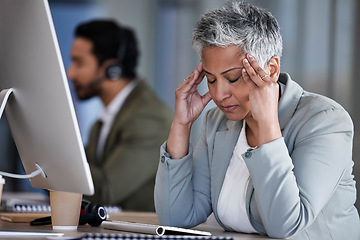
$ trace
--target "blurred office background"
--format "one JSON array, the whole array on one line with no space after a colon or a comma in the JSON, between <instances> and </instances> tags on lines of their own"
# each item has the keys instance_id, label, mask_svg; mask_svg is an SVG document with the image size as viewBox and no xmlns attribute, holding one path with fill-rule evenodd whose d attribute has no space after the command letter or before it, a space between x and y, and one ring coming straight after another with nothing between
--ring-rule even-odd
<instances>
[{"instance_id":1,"label":"blurred office background","mask_svg":"<svg viewBox=\"0 0 360 240\"><path fill-rule=\"evenodd\" d=\"M360 11L360 2L352 0L248 0L255 4L266 8L272 12L279 22L283 36L284 46L283 55L281 62L282 71L290 73L293 79L299 83L306 90L322 94L334 99L344 106L352 116L355 127L354 152L353 158L355 162L354 173L360 190L360 108L359 104L360 96L360 75L357 71L360 65L360 45L360 16L356 13ZM149 84L157 93L173 110L175 101L174 92L176 87L198 64L199 58L191 47L192 29L199 17L208 10L222 6L227 1L219 0L49 0L50 6L64 62L65 68L69 66L70 61L69 54L73 37L74 28L81 22L97 18L111 18L117 20L120 24L133 28L136 32L140 47L141 54L138 70L139 75L145 78ZM91 124L95 121L102 109L102 105L98 99L94 99L84 102L79 102L73 94L81 132L85 145ZM22 167L14 164L17 157L11 139L11 134L6 126L6 119L2 119L0 123L0 134L10 136L0 139L0 170L4 170ZM23 179L21 183L9 180L4 189L11 190L33 190ZM202 115L195 124L190 141L195 143L199 135L202 121ZM199 89L204 94L207 90L207 84L202 84ZM4 159L16 159L5 165ZM360 210L360 195L358 194L357 206ZM212 101L207 108L215 107Z\"/></svg>"}]
</instances>

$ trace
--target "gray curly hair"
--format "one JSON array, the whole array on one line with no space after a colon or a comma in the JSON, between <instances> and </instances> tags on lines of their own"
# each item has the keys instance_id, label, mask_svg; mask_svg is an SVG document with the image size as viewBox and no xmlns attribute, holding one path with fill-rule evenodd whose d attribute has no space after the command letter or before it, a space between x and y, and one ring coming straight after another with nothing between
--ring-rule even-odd
<instances>
[{"instance_id":1,"label":"gray curly hair","mask_svg":"<svg viewBox=\"0 0 360 240\"><path fill-rule=\"evenodd\" d=\"M226 47L232 45L239 46L241 50L254 56L260 66L265 67L267 62L274 56L281 57L282 53L282 39L278 22L269 11L260 8L245 2L237 2L233 1L228 3L223 7L204 14L195 26L193 33L193 47L201 57L204 47L211 46Z\"/></svg>"}]
</instances>

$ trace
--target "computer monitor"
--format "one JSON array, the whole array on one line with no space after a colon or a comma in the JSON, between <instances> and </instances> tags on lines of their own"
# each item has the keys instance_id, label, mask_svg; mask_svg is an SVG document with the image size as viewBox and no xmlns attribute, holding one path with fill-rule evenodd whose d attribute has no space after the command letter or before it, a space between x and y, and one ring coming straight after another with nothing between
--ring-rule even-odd
<instances>
[{"instance_id":1,"label":"computer monitor","mask_svg":"<svg viewBox=\"0 0 360 240\"><path fill-rule=\"evenodd\" d=\"M29 179L33 187L57 191L82 193L91 196L94 192L93 184L82 141L75 111L53 23L49 6L47 0L0 0L0 90L13 88L13 92L9 96L5 109L7 119L24 168L27 173L37 170L36 164L38 164L45 174L46 178L41 175Z\"/></svg>"}]
</instances>

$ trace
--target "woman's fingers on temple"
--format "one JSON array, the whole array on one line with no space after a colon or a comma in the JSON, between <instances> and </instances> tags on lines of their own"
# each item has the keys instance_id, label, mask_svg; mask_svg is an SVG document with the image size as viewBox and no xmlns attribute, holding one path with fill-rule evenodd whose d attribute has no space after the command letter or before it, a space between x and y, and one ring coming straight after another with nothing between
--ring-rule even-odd
<instances>
[{"instance_id":1,"label":"woman's fingers on temple","mask_svg":"<svg viewBox=\"0 0 360 240\"><path fill-rule=\"evenodd\" d=\"M269 76L265 71L263 68L261 68L257 61L256 61L254 57L249 54L248 53L246 57L243 61L244 68L245 68L247 73L251 79L258 87L262 86L265 82L272 81L268 78Z\"/></svg>"},{"instance_id":2,"label":"woman's fingers on temple","mask_svg":"<svg viewBox=\"0 0 360 240\"><path fill-rule=\"evenodd\" d=\"M194 80L195 77L196 79L196 74L198 74L197 68L195 68L194 71L189 74L180 85L186 86L187 85Z\"/></svg>"},{"instance_id":3,"label":"woman's fingers on temple","mask_svg":"<svg viewBox=\"0 0 360 240\"><path fill-rule=\"evenodd\" d=\"M255 84L260 87L261 86L263 82L261 78L259 76L255 71L253 67L250 63L248 59L246 57L243 61L243 65L245 70L246 70L246 74L251 81Z\"/></svg>"},{"instance_id":4,"label":"woman's fingers on temple","mask_svg":"<svg viewBox=\"0 0 360 240\"><path fill-rule=\"evenodd\" d=\"M200 62L200 64L182 81L178 86L178 91L186 92L191 93L197 91L197 87L205 77L205 74L202 67L202 62Z\"/></svg>"},{"instance_id":5,"label":"woman's fingers on temple","mask_svg":"<svg viewBox=\"0 0 360 240\"><path fill-rule=\"evenodd\" d=\"M196 84L200 84L201 82L205 76L205 75L204 71L201 71L195 82Z\"/></svg>"},{"instance_id":6,"label":"woman's fingers on temple","mask_svg":"<svg viewBox=\"0 0 360 240\"><path fill-rule=\"evenodd\" d=\"M248 85L249 89L253 89L251 88L256 87L256 85L253 80L252 80L247 72L247 71L244 67L242 70L242 76L247 85Z\"/></svg>"},{"instance_id":7,"label":"woman's fingers on temple","mask_svg":"<svg viewBox=\"0 0 360 240\"><path fill-rule=\"evenodd\" d=\"M247 54L247 57L248 61L252 67L259 76L265 75L266 73L260 66L253 56L249 54Z\"/></svg>"},{"instance_id":8,"label":"woman's fingers on temple","mask_svg":"<svg viewBox=\"0 0 360 240\"><path fill-rule=\"evenodd\" d=\"M203 61L201 61L194 71L196 75L195 77L194 75L195 83L198 84L203 80L203 79L205 75L204 70L203 72L202 62Z\"/></svg>"},{"instance_id":9,"label":"woman's fingers on temple","mask_svg":"<svg viewBox=\"0 0 360 240\"><path fill-rule=\"evenodd\" d=\"M247 58L250 64L254 70L258 77L259 77L263 80L266 81L270 80L264 77L269 76L265 71L264 69L260 67L260 66L253 56L249 54L247 54Z\"/></svg>"}]
</instances>

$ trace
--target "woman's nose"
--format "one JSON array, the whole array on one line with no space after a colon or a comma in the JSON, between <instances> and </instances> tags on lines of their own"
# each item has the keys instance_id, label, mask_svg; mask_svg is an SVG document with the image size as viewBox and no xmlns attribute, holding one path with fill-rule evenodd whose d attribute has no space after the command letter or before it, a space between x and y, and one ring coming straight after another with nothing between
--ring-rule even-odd
<instances>
[{"instance_id":1,"label":"woman's nose","mask_svg":"<svg viewBox=\"0 0 360 240\"><path fill-rule=\"evenodd\" d=\"M218 79L216 86L216 94L215 98L219 101L222 101L231 96L231 92L228 85L225 81L219 81Z\"/></svg>"}]
</instances>

